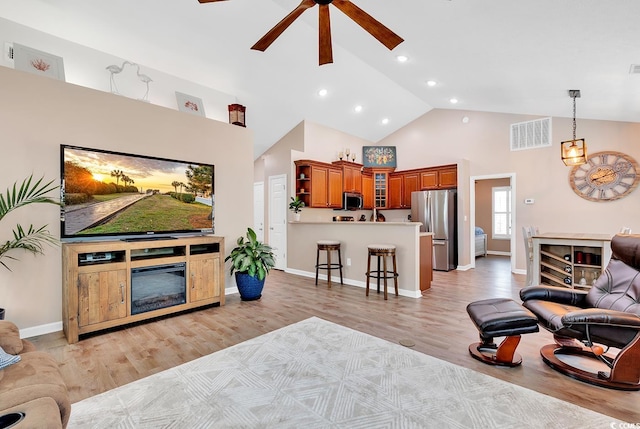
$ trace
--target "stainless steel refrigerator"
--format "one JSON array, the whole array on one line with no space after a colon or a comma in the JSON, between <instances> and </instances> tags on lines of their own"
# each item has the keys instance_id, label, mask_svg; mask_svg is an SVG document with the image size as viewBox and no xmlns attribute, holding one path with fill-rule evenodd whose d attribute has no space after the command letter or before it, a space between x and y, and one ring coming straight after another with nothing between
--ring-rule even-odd
<instances>
[{"instance_id":1,"label":"stainless steel refrigerator","mask_svg":"<svg viewBox=\"0 0 640 429\"><path fill-rule=\"evenodd\" d=\"M433 232L433 270L448 271L457 268L458 259L457 242L457 190L435 190L433 191L422 191L412 192L411 199L411 220L415 222L422 222L421 232Z\"/></svg>"}]
</instances>

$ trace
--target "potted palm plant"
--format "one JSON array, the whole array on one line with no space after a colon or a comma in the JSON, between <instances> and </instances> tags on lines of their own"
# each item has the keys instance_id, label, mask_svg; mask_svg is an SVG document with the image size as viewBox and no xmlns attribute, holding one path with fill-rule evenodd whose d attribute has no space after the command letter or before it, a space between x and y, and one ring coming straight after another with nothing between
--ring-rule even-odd
<instances>
[{"instance_id":1,"label":"potted palm plant","mask_svg":"<svg viewBox=\"0 0 640 429\"><path fill-rule=\"evenodd\" d=\"M33 175L29 175L19 186L17 182L7 189L5 194L0 194L0 221L10 212L33 203L46 203L60 205L57 201L45 195L56 188L53 181L43 183L44 177L34 182ZM18 223L14 229L12 238L0 244L0 264L9 271L11 271L5 260L18 260L11 253L16 250L21 249L36 255L44 253L44 244L57 244L57 239L47 229L47 225L37 228L32 225L26 228ZM5 309L0 308L0 321L4 318Z\"/></svg>"},{"instance_id":2,"label":"potted palm plant","mask_svg":"<svg viewBox=\"0 0 640 429\"><path fill-rule=\"evenodd\" d=\"M294 220L299 222L300 218L300 213L305 205L304 201L300 200L298 196L294 197L291 197L291 201L288 208L294 212Z\"/></svg>"},{"instance_id":3,"label":"potted palm plant","mask_svg":"<svg viewBox=\"0 0 640 429\"><path fill-rule=\"evenodd\" d=\"M260 299L264 285L265 280L269 270L275 266L275 258L271 247L257 240L256 233L249 227L245 236L238 237L237 245L225 259L225 262L231 260L230 275L235 273L236 283L242 300L247 301Z\"/></svg>"}]
</instances>

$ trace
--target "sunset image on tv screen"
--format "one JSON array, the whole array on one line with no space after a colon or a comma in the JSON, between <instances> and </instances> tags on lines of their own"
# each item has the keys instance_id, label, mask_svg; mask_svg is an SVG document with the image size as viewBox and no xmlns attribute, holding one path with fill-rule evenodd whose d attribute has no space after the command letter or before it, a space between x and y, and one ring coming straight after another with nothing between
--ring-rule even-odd
<instances>
[{"instance_id":1,"label":"sunset image on tv screen","mask_svg":"<svg viewBox=\"0 0 640 429\"><path fill-rule=\"evenodd\" d=\"M62 157L63 183L63 219L65 236L84 235L107 235L193 231L211 231L213 224L213 165L208 165L143 156L102 151L91 149L64 146Z\"/></svg>"}]
</instances>

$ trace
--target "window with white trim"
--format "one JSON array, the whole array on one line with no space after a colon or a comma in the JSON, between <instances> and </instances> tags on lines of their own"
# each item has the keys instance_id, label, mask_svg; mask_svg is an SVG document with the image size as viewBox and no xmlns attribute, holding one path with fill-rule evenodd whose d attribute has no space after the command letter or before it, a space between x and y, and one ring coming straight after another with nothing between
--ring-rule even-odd
<instances>
[{"instance_id":1,"label":"window with white trim","mask_svg":"<svg viewBox=\"0 0 640 429\"><path fill-rule=\"evenodd\" d=\"M504 187L492 187L492 217L493 221L492 236L493 239L510 239L512 231L511 194L511 187L508 186Z\"/></svg>"}]
</instances>

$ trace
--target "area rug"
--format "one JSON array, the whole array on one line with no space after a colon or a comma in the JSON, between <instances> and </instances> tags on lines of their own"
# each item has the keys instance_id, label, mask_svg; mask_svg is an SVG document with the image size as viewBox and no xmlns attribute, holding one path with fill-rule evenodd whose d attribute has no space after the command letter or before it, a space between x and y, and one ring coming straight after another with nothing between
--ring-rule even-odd
<instances>
[{"instance_id":1,"label":"area rug","mask_svg":"<svg viewBox=\"0 0 640 429\"><path fill-rule=\"evenodd\" d=\"M305 428L509 428L610 428L615 419L435 358L366 334L314 317L73 404L68 428Z\"/></svg>"}]
</instances>

